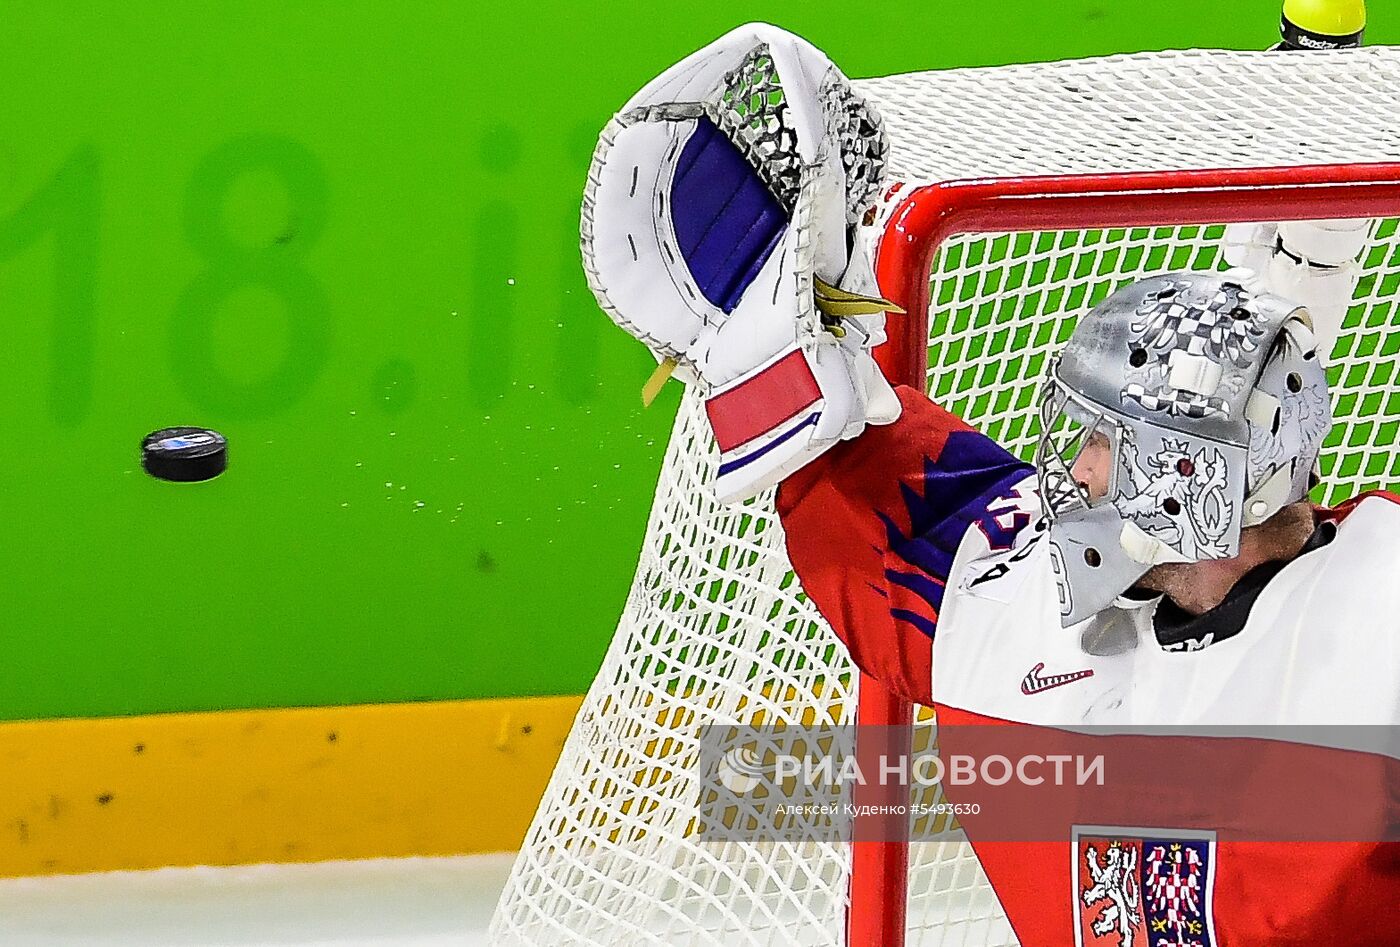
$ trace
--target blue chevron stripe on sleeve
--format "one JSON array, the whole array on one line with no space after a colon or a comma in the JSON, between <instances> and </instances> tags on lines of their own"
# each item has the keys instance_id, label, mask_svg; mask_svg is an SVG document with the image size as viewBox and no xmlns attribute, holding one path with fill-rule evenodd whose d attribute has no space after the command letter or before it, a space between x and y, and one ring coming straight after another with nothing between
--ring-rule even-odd
<instances>
[{"instance_id":1,"label":"blue chevron stripe on sleeve","mask_svg":"<svg viewBox=\"0 0 1400 947\"><path fill-rule=\"evenodd\" d=\"M932 637L947 580L959 546L968 528L986 516L988 507L1026 477L1034 469L976 431L957 431L950 433L938 457L925 457L922 475L916 484L901 484L901 495L909 523L908 532L891 516L880 512L890 551L911 568L887 568L885 576L889 583L907 589L927 606L927 614L917 614L905 608L891 608L891 614Z\"/></svg>"}]
</instances>

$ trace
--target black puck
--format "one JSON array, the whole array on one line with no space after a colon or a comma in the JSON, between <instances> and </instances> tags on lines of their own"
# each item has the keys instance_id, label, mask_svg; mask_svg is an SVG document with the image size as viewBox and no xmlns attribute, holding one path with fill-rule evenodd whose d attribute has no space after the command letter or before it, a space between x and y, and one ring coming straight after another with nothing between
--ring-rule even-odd
<instances>
[{"instance_id":1,"label":"black puck","mask_svg":"<svg viewBox=\"0 0 1400 947\"><path fill-rule=\"evenodd\" d=\"M209 429L194 427L174 427L155 431L145 437L142 442L142 467L152 476L163 480L177 482L196 482L210 480L222 473L227 467L227 440L219 433Z\"/></svg>"}]
</instances>

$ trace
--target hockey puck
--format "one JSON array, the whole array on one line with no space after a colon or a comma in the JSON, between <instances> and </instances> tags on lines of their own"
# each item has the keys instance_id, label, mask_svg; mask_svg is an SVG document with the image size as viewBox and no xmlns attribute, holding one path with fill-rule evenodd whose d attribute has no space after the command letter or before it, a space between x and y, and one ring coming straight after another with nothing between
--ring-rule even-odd
<instances>
[{"instance_id":1,"label":"hockey puck","mask_svg":"<svg viewBox=\"0 0 1400 947\"><path fill-rule=\"evenodd\" d=\"M227 468L227 440L219 433L209 429L194 427L175 427L154 431L142 440L142 466L152 477L173 482L196 482L209 480L221 474Z\"/></svg>"}]
</instances>

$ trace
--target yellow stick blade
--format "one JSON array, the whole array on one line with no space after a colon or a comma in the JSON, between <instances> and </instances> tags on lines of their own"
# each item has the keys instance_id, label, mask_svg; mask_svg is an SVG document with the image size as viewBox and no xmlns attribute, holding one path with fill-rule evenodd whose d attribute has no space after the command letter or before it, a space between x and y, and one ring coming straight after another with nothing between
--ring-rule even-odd
<instances>
[{"instance_id":1,"label":"yellow stick blade","mask_svg":"<svg viewBox=\"0 0 1400 947\"><path fill-rule=\"evenodd\" d=\"M819 277L814 277L814 292L816 305L820 311L833 316L844 316L869 315L880 312L904 313L903 309L889 300L879 297L868 297L846 291L827 283Z\"/></svg>"},{"instance_id":2,"label":"yellow stick blade","mask_svg":"<svg viewBox=\"0 0 1400 947\"><path fill-rule=\"evenodd\" d=\"M659 364L642 388L642 402L645 407L649 407L654 401L666 383L672 376L678 365L677 360L667 357Z\"/></svg>"}]
</instances>

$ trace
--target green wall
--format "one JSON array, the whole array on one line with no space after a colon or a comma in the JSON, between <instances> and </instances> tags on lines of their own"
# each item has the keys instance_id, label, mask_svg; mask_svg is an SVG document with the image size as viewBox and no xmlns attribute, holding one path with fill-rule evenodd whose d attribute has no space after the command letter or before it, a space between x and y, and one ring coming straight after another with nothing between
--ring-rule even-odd
<instances>
[{"instance_id":1,"label":"green wall","mask_svg":"<svg viewBox=\"0 0 1400 947\"><path fill-rule=\"evenodd\" d=\"M577 200L595 132L635 88L671 62L744 20L762 16L808 36L854 75L1193 45L1263 47L1275 39L1277 0L1180 0L1014 0L977 12L972 4L793 2L675 6L619 2L489 3L24 3L0 1L0 535L0 719L576 692L587 685L624 599L678 388L644 413L636 395L652 361L598 313L577 266ZM176 424L213 425L231 438L231 470L209 485L163 485L140 472L136 445L149 429ZM1400 40L1400 27L1374 23L1373 40Z\"/></svg>"}]
</instances>

